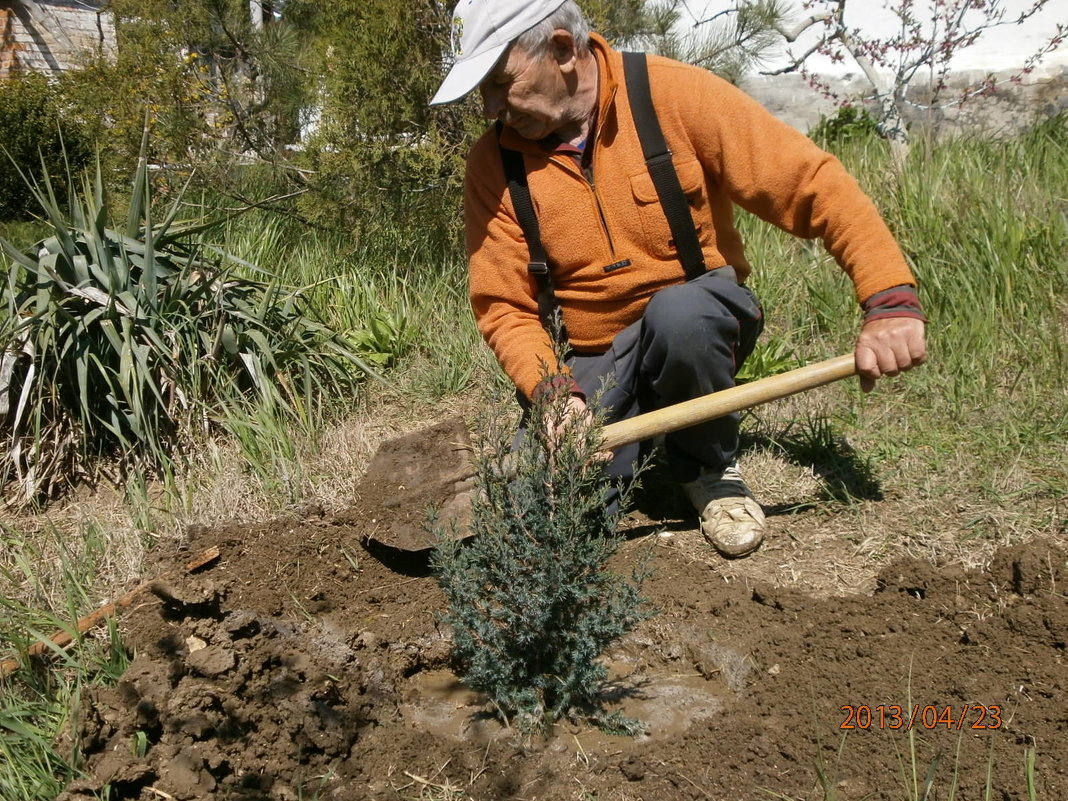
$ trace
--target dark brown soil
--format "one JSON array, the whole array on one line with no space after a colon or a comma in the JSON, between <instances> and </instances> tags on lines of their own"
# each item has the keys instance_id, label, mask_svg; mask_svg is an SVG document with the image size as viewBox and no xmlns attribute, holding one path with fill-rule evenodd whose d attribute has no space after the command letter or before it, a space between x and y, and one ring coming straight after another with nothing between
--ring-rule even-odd
<instances>
[{"instance_id":1,"label":"dark brown soil","mask_svg":"<svg viewBox=\"0 0 1068 801\"><path fill-rule=\"evenodd\" d=\"M1041 541L1006 549L982 572L964 573L905 558L880 571L874 593L830 596L736 578L692 558L676 537L634 535L623 548L620 568L654 548L647 594L658 612L605 657L614 677L608 703L646 721L648 733L635 738L612 737L583 725L562 723L549 739L525 736L500 724L484 701L463 688L449 670L448 634L436 621L444 600L423 559L365 549L369 520L356 513L190 532L187 544L145 572L165 573L209 546L219 546L222 558L197 573L163 582L121 621L126 643L137 655L117 688L96 690L83 700L76 728L91 778L71 786L63 798L85 800L110 784L110 799L757 799L922 799L926 776L933 775L932 799L1026 799L1025 758L1033 748L1036 798L1068 799L1068 707L1066 553ZM791 536L803 536L804 515L791 519Z\"/></svg>"}]
</instances>

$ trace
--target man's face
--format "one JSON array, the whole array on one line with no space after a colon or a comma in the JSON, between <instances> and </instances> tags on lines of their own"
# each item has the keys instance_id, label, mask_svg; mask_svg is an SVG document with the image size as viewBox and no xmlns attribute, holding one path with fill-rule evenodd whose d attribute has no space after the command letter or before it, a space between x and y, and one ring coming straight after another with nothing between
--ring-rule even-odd
<instances>
[{"instance_id":1,"label":"man's face","mask_svg":"<svg viewBox=\"0 0 1068 801\"><path fill-rule=\"evenodd\" d=\"M520 47L512 47L479 86L484 105L484 113L487 118L501 121L527 139L538 140L554 132L569 121L567 114L569 95L558 60L552 49L540 57L534 57Z\"/></svg>"}]
</instances>

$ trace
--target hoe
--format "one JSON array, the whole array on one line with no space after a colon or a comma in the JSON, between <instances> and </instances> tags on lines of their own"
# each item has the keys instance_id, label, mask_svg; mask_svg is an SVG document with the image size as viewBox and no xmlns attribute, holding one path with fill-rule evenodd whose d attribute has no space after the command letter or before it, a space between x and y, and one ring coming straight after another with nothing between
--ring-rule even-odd
<instances>
[{"instance_id":1,"label":"hoe","mask_svg":"<svg viewBox=\"0 0 1068 801\"><path fill-rule=\"evenodd\" d=\"M461 419L452 418L429 428L381 444L357 490L357 505L367 541L409 553L433 549L436 539L426 525L428 510L435 509L437 518L446 530L451 522L461 534L466 530L473 472L470 460L471 438ZM682 429L855 375L854 354L848 354L717 392L604 426L603 444L605 451Z\"/></svg>"}]
</instances>

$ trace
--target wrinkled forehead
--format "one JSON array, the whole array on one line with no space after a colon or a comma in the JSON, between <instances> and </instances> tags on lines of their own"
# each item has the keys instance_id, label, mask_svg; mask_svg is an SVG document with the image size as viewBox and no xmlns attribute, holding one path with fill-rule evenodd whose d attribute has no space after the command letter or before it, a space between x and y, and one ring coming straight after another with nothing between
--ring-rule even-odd
<instances>
[{"instance_id":1,"label":"wrinkled forehead","mask_svg":"<svg viewBox=\"0 0 1068 801\"><path fill-rule=\"evenodd\" d=\"M532 58L529 52L517 41L513 41L502 54L491 70L487 74L483 82L490 82L506 77L512 77L524 68Z\"/></svg>"}]
</instances>

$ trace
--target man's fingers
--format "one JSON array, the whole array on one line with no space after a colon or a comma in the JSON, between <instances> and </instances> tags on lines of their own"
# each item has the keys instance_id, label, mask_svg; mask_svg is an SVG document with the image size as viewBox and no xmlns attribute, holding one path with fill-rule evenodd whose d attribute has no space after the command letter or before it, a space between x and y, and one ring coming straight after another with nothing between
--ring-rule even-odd
<instances>
[{"instance_id":1,"label":"man's fingers","mask_svg":"<svg viewBox=\"0 0 1068 801\"><path fill-rule=\"evenodd\" d=\"M870 375L877 378L881 373L881 369L879 365L879 358L876 349L867 344L859 340L855 350L855 360L858 372L862 375Z\"/></svg>"},{"instance_id":2,"label":"man's fingers","mask_svg":"<svg viewBox=\"0 0 1068 801\"><path fill-rule=\"evenodd\" d=\"M901 372L909 369L912 365L912 360L907 343L901 340L894 340L884 344L883 348L876 353L880 371L885 376L895 377Z\"/></svg>"},{"instance_id":3,"label":"man's fingers","mask_svg":"<svg viewBox=\"0 0 1068 801\"><path fill-rule=\"evenodd\" d=\"M592 427L595 423L593 414L581 397L573 396L568 401L561 416L554 420L547 421L546 436L550 452L554 451L567 434L568 430L574 427ZM601 465L608 465L614 458L614 453L609 450L600 450L591 455L590 463Z\"/></svg>"},{"instance_id":4,"label":"man's fingers","mask_svg":"<svg viewBox=\"0 0 1068 801\"><path fill-rule=\"evenodd\" d=\"M895 376L923 363L926 357L924 322L911 318L888 318L867 323L863 328L857 342L855 353L856 362L862 390L870 391L878 379L885 376Z\"/></svg>"},{"instance_id":5,"label":"man's fingers","mask_svg":"<svg viewBox=\"0 0 1068 801\"><path fill-rule=\"evenodd\" d=\"M862 391L866 393L873 389L876 381L882 374L879 368L877 355L871 348L858 346L855 353L855 361Z\"/></svg>"},{"instance_id":6,"label":"man's fingers","mask_svg":"<svg viewBox=\"0 0 1068 801\"><path fill-rule=\"evenodd\" d=\"M594 424L593 415L582 398L573 395L568 401L560 416L551 416L546 422L546 439L550 450L555 450L566 435L568 430L575 427L588 427ZM598 454L594 457L594 461L601 461L603 457L603 452ZM608 460L612 458L611 452L607 452Z\"/></svg>"},{"instance_id":7,"label":"man's fingers","mask_svg":"<svg viewBox=\"0 0 1068 801\"><path fill-rule=\"evenodd\" d=\"M921 335L910 337L908 342L909 352L911 359L911 366L918 366L924 364L926 360L926 343L921 331Z\"/></svg>"},{"instance_id":8,"label":"man's fingers","mask_svg":"<svg viewBox=\"0 0 1068 801\"><path fill-rule=\"evenodd\" d=\"M613 451L599 451L593 455L593 460L594 462L606 465L612 461L614 457Z\"/></svg>"}]
</instances>

